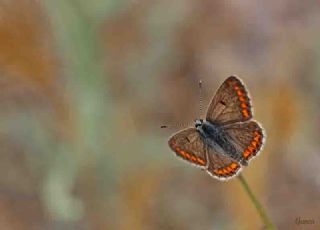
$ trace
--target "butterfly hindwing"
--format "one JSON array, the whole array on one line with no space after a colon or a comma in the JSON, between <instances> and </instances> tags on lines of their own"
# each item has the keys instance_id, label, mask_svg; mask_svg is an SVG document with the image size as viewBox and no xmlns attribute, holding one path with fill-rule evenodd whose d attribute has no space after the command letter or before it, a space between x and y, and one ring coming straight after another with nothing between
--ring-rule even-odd
<instances>
[{"instance_id":1,"label":"butterfly hindwing","mask_svg":"<svg viewBox=\"0 0 320 230\"><path fill-rule=\"evenodd\" d=\"M168 143L170 147L176 154L178 156L191 163L201 167L205 167L207 163L207 161L204 148L204 143L200 135L196 129L197 128L187 128L175 134L169 139Z\"/></svg>"},{"instance_id":2,"label":"butterfly hindwing","mask_svg":"<svg viewBox=\"0 0 320 230\"><path fill-rule=\"evenodd\" d=\"M225 131L230 137L232 144L234 145L238 152L240 152L242 156L241 159L241 163L246 166L248 162L252 157L256 156L263 146L264 136L263 130L261 126L257 122L253 121L248 122L232 124L225 126Z\"/></svg>"},{"instance_id":3,"label":"butterfly hindwing","mask_svg":"<svg viewBox=\"0 0 320 230\"><path fill-rule=\"evenodd\" d=\"M243 122L248 120L252 118L251 102L247 91L244 85L241 80L234 76L231 76L224 81L213 98L209 106L207 111L206 120L217 123L226 124L237 122Z\"/></svg>"},{"instance_id":4,"label":"butterfly hindwing","mask_svg":"<svg viewBox=\"0 0 320 230\"><path fill-rule=\"evenodd\" d=\"M213 148L207 148L208 163L207 172L212 176L220 180L226 180L231 178L237 175L240 171L241 170L241 166L237 161L230 157L216 152Z\"/></svg>"}]
</instances>

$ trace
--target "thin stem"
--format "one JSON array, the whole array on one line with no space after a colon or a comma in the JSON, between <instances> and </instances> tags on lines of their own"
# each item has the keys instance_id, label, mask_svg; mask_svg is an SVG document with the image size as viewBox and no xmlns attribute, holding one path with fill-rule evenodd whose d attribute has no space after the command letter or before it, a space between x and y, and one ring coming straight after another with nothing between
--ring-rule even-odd
<instances>
[{"instance_id":1,"label":"thin stem","mask_svg":"<svg viewBox=\"0 0 320 230\"><path fill-rule=\"evenodd\" d=\"M274 229L274 227L271 221L267 215L263 207L252 191L250 187L242 175L241 173L238 177L244 189L248 195L250 199L256 208L261 218L261 219L265 226L265 229Z\"/></svg>"}]
</instances>

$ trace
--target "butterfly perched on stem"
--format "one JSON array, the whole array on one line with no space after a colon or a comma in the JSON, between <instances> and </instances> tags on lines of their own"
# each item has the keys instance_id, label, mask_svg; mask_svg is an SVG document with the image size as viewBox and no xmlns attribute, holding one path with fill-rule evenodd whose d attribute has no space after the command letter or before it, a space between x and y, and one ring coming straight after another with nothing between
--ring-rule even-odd
<instances>
[{"instance_id":1,"label":"butterfly perched on stem","mask_svg":"<svg viewBox=\"0 0 320 230\"><path fill-rule=\"evenodd\" d=\"M238 174L243 166L247 166L250 160L258 154L262 147L265 137L263 129L260 124L252 119L253 115L251 102L247 91L241 80L235 76L231 76L223 82L212 99L208 108L205 120L199 119L195 119L195 127L191 127L180 131L175 134L169 139L168 143L171 149L175 152L177 156L189 162L206 170L212 176L220 180L230 179Z\"/></svg>"}]
</instances>

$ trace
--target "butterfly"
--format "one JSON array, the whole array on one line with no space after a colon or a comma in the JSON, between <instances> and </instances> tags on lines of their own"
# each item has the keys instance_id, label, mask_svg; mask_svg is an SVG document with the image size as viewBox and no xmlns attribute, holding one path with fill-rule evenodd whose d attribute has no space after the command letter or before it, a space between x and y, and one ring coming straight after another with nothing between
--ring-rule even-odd
<instances>
[{"instance_id":1,"label":"butterfly","mask_svg":"<svg viewBox=\"0 0 320 230\"><path fill-rule=\"evenodd\" d=\"M180 131L171 136L168 142L171 149L175 152L177 156L187 161L192 164L200 167L205 170L213 177L220 180L225 180L235 177L241 170L243 166L247 166L250 160L258 155L263 145L265 137L264 131L260 124L256 121L252 120L253 115L251 101L245 86L239 78L234 76L231 76L223 82L210 102L205 119L196 119L194 126Z\"/></svg>"}]
</instances>

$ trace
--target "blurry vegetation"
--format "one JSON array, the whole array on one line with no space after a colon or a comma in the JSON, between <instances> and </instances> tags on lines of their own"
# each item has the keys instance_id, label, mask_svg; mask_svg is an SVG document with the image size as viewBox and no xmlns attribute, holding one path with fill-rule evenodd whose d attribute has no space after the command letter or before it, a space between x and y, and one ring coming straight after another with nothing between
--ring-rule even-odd
<instances>
[{"instance_id":1,"label":"blurry vegetation","mask_svg":"<svg viewBox=\"0 0 320 230\"><path fill-rule=\"evenodd\" d=\"M208 102L222 80L233 74L240 76L247 84L252 96L255 109L255 118L263 124L268 136L264 152L243 171L278 229L299 228L295 223L296 218L314 219L317 225L307 227L319 228L320 201L319 140L320 128L320 73L319 69L320 51L319 33L320 19L320 5L315 1L303 2L299 1L237 2L182 0L175 1L115 0L60 0L52 1L18 0L0 0L0 229L110 229L257 229L262 227L260 220L237 180L222 183L211 178L203 172L176 159L167 146L167 138L176 130L160 129L161 124L188 123L198 115L198 98L197 83L200 78L204 81L205 96L204 101Z\"/></svg>"}]
</instances>

